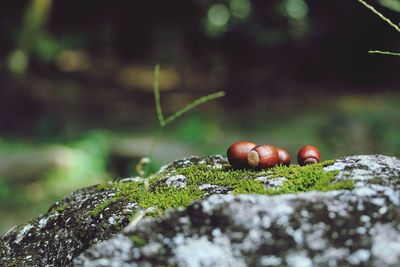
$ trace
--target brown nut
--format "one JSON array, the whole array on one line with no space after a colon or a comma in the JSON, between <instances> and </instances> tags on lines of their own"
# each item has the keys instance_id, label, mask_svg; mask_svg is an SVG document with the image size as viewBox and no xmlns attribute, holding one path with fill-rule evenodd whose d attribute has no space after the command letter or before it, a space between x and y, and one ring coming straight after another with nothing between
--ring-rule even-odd
<instances>
[{"instance_id":1,"label":"brown nut","mask_svg":"<svg viewBox=\"0 0 400 267\"><path fill-rule=\"evenodd\" d=\"M298 153L297 158L299 165L304 166L304 165L313 164L320 162L320 151L314 146L308 145L301 148Z\"/></svg>"},{"instance_id":2,"label":"brown nut","mask_svg":"<svg viewBox=\"0 0 400 267\"><path fill-rule=\"evenodd\" d=\"M249 168L248 162L247 159L249 151L255 147L256 145L255 143L244 141L240 141L233 144L228 148L227 153L227 157L229 162L233 168Z\"/></svg>"},{"instance_id":3,"label":"brown nut","mask_svg":"<svg viewBox=\"0 0 400 267\"><path fill-rule=\"evenodd\" d=\"M278 156L278 165L282 165L289 166L291 162L291 158L288 152L282 148L280 147L275 147L276 152L277 150Z\"/></svg>"},{"instance_id":4,"label":"brown nut","mask_svg":"<svg viewBox=\"0 0 400 267\"><path fill-rule=\"evenodd\" d=\"M249 166L253 168L260 169L270 168L276 166L278 163L278 157L279 159L278 153L274 148L273 146L267 145L260 145L255 147L248 153L248 157L247 159Z\"/></svg>"}]
</instances>

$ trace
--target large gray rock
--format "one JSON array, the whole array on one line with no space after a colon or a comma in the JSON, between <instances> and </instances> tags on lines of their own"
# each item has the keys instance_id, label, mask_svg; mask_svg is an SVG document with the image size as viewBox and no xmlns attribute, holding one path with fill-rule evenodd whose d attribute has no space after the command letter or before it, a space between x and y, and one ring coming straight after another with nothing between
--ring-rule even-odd
<instances>
[{"instance_id":1,"label":"large gray rock","mask_svg":"<svg viewBox=\"0 0 400 267\"><path fill-rule=\"evenodd\" d=\"M273 196L257 195L231 195L228 188L204 185L204 197L185 208L170 210L156 219L146 218L134 221L122 230L128 223L129 216L137 207L136 203L125 201L114 203L95 216L86 216L95 206L114 197L112 189L98 191L95 186L74 193L50 209L49 213L11 231L2 237L0 245L0 266L68 266L152 266L156 265L199 266L388 266L400 266L400 159L377 155L348 157L336 161L333 165L325 167L326 171L338 171L335 180L354 180L354 189L325 192L311 192ZM205 159L193 158L177 161L161 170L164 176L156 182L179 188L186 186L188 181L183 177L175 174L176 169L201 162L212 168L223 168L226 160L220 157L210 157ZM265 181L265 187L279 187L280 182L272 183L266 177L253 177Z\"/></svg>"}]
</instances>

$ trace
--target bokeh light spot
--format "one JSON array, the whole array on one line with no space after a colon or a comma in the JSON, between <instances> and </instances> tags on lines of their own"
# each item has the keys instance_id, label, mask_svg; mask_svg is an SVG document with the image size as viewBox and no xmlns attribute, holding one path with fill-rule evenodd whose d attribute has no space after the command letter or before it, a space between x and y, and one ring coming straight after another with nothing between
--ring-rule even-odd
<instances>
[{"instance_id":1,"label":"bokeh light spot","mask_svg":"<svg viewBox=\"0 0 400 267\"><path fill-rule=\"evenodd\" d=\"M229 6L233 16L234 16L238 18L243 19L247 18L250 14L251 10L251 4L249 0L230 0Z\"/></svg>"},{"instance_id":2,"label":"bokeh light spot","mask_svg":"<svg viewBox=\"0 0 400 267\"><path fill-rule=\"evenodd\" d=\"M285 10L288 16L293 19L297 20L301 20L305 18L308 14L308 5L302 0L286 0L284 6L285 6Z\"/></svg>"},{"instance_id":3,"label":"bokeh light spot","mask_svg":"<svg viewBox=\"0 0 400 267\"><path fill-rule=\"evenodd\" d=\"M11 71L15 73L23 73L25 72L27 68L29 63L29 59L24 51L17 49L10 53L8 60L8 66Z\"/></svg>"},{"instance_id":4,"label":"bokeh light spot","mask_svg":"<svg viewBox=\"0 0 400 267\"><path fill-rule=\"evenodd\" d=\"M220 27L224 27L228 22L230 18L230 13L228 9L225 5L220 4L216 4L212 6L211 6L208 11L208 18L209 22L215 26Z\"/></svg>"}]
</instances>

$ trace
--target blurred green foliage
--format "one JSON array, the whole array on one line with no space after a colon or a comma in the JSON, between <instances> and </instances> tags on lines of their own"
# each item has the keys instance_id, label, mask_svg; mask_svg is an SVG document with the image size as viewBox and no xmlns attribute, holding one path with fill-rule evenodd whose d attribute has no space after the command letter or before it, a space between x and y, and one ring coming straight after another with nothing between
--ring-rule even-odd
<instances>
[{"instance_id":1,"label":"blurred green foliage","mask_svg":"<svg viewBox=\"0 0 400 267\"><path fill-rule=\"evenodd\" d=\"M14 164L11 159L16 160L16 168L27 168L32 167L31 172L38 176L32 177L26 180L24 177L1 177L0 182L0 213L4 215L0 224L0 233L13 225L16 221L27 220L31 217L43 212L54 202L66 194L81 187L91 185L102 182L109 177L109 173L106 168L107 164L108 149L107 142L108 135L103 132L90 132L76 140L54 142L54 140L48 141L44 140L32 142L28 141L0 139L0 172L7 168L7 164ZM49 145L54 147L54 152L50 156L54 156L54 161L46 162L52 159L33 159L38 163L31 163L29 157L39 157L44 155L40 152L48 149Z\"/></svg>"},{"instance_id":2,"label":"blurred green foliage","mask_svg":"<svg viewBox=\"0 0 400 267\"><path fill-rule=\"evenodd\" d=\"M400 12L400 2L396 0L379 0L379 2L381 5L391 9L395 11Z\"/></svg>"}]
</instances>

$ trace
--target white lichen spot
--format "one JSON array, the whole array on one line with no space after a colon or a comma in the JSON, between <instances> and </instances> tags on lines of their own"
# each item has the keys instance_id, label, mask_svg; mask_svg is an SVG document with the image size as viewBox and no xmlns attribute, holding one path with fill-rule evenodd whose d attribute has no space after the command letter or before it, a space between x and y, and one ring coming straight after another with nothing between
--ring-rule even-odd
<instances>
[{"instance_id":1,"label":"white lichen spot","mask_svg":"<svg viewBox=\"0 0 400 267\"><path fill-rule=\"evenodd\" d=\"M378 193L376 191L368 187L361 187L359 188L355 188L353 191L357 196L362 197L374 196Z\"/></svg>"},{"instance_id":2,"label":"white lichen spot","mask_svg":"<svg viewBox=\"0 0 400 267\"><path fill-rule=\"evenodd\" d=\"M353 244L353 240L351 239L347 239L344 244L345 244L345 246L349 247Z\"/></svg>"},{"instance_id":3,"label":"white lichen spot","mask_svg":"<svg viewBox=\"0 0 400 267\"><path fill-rule=\"evenodd\" d=\"M165 182L167 186L172 186L176 188L185 188L187 185L187 178L183 175L177 175L169 177L168 177Z\"/></svg>"},{"instance_id":4,"label":"white lichen spot","mask_svg":"<svg viewBox=\"0 0 400 267\"><path fill-rule=\"evenodd\" d=\"M330 219L335 219L336 218L336 214L334 212L330 212L329 211L328 216Z\"/></svg>"},{"instance_id":5,"label":"white lichen spot","mask_svg":"<svg viewBox=\"0 0 400 267\"><path fill-rule=\"evenodd\" d=\"M216 163L210 167L213 169L222 169L223 167L223 165L218 163Z\"/></svg>"},{"instance_id":6,"label":"white lichen spot","mask_svg":"<svg viewBox=\"0 0 400 267\"><path fill-rule=\"evenodd\" d=\"M263 266L281 266L282 264L282 259L278 257L271 255L269 256L264 256L260 257L260 265Z\"/></svg>"},{"instance_id":7,"label":"white lichen spot","mask_svg":"<svg viewBox=\"0 0 400 267\"><path fill-rule=\"evenodd\" d=\"M198 186L198 190L199 189L205 192L205 196L212 194L216 194L227 193L231 191L230 189L218 185L208 184L202 184Z\"/></svg>"},{"instance_id":8,"label":"white lichen spot","mask_svg":"<svg viewBox=\"0 0 400 267\"><path fill-rule=\"evenodd\" d=\"M164 172L167 168L171 166L170 164L166 164L168 165L164 165L160 167L157 173L159 174L160 173Z\"/></svg>"},{"instance_id":9,"label":"white lichen spot","mask_svg":"<svg viewBox=\"0 0 400 267\"><path fill-rule=\"evenodd\" d=\"M347 166L347 163L342 162L338 161L333 164L334 165L330 165L326 167L325 166L323 170L327 172L334 171L340 171L344 170Z\"/></svg>"},{"instance_id":10,"label":"white lichen spot","mask_svg":"<svg viewBox=\"0 0 400 267\"><path fill-rule=\"evenodd\" d=\"M279 177L271 179L270 179L266 181L265 185L267 188L274 189L280 188L282 185L287 179L286 177Z\"/></svg>"},{"instance_id":11,"label":"white lichen spot","mask_svg":"<svg viewBox=\"0 0 400 267\"><path fill-rule=\"evenodd\" d=\"M219 204L232 201L234 198L234 196L230 195L222 195L224 196L216 195L212 195L212 196L201 202L203 212L207 214L211 214L215 206L216 208Z\"/></svg>"},{"instance_id":12,"label":"white lichen spot","mask_svg":"<svg viewBox=\"0 0 400 267\"><path fill-rule=\"evenodd\" d=\"M400 191L398 190L396 191L392 188L388 187L384 187L382 190L384 194L388 197L393 204L397 206L400 206Z\"/></svg>"},{"instance_id":13,"label":"white lichen spot","mask_svg":"<svg viewBox=\"0 0 400 267\"><path fill-rule=\"evenodd\" d=\"M309 247L314 250L323 250L325 249L327 245L327 241L323 238L323 236L325 232L323 229L317 229L315 230L306 236L306 242L308 246Z\"/></svg>"},{"instance_id":14,"label":"white lichen spot","mask_svg":"<svg viewBox=\"0 0 400 267\"><path fill-rule=\"evenodd\" d=\"M384 214L388 211L388 208L385 206L382 207L378 210L379 214L383 215Z\"/></svg>"},{"instance_id":15,"label":"white lichen spot","mask_svg":"<svg viewBox=\"0 0 400 267\"><path fill-rule=\"evenodd\" d=\"M303 218L308 218L310 214L307 210L302 210L301 209L300 214Z\"/></svg>"},{"instance_id":16,"label":"white lichen spot","mask_svg":"<svg viewBox=\"0 0 400 267\"><path fill-rule=\"evenodd\" d=\"M364 249L359 249L353 253L347 258L348 262L352 264L353 265L359 265L363 263L364 262L368 261L370 257L370 253L368 250Z\"/></svg>"},{"instance_id":17,"label":"white lichen spot","mask_svg":"<svg viewBox=\"0 0 400 267\"><path fill-rule=\"evenodd\" d=\"M188 216L184 216L184 217L179 218L179 222L182 224L189 224L190 222L190 218Z\"/></svg>"},{"instance_id":18,"label":"white lichen spot","mask_svg":"<svg viewBox=\"0 0 400 267\"><path fill-rule=\"evenodd\" d=\"M271 220L268 216L264 216L262 219L262 226L264 229L268 229L271 225Z\"/></svg>"},{"instance_id":19,"label":"white lichen spot","mask_svg":"<svg viewBox=\"0 0 400 267\"><path fill-rule=\"evenodd\" d=\"M216 228L212 230L212 236L214 237L218 237L222 235L222 233L220 229L218 228Z\"/></svg>"},{"instance_id":20,"label":"white lichen spot","mask_svg":"<svg viewBox=\"0 0 400 267\"><path fill-rule=\"evenodd\" d=\"M207 163L206 159L202 159L197 163L200 165L205 165Z\"/></svg>"},{"instance_id":21,"label":"white lichen spot","mask_svg":"<svg viewBox=\"0 0 400 267\"><path fill-rule=\"evenodd\" d=\"M287 254L286 261L289 267L312 267L313 265L312 260L304 253L306 252L291 252Z\"/></svg>"},{"instance_id":22,"label":"white lichen spot","mask_svg":"<svg viewBox=\"0 0 400 267\"><path fill-rule=\"evenodd\" d=\"M174 241L175 245L179 246L184 244L185 240L185 236L183 234L179 233L173 238L173 243Z\"/></svg>"},{"instance_id":23,"label":"white lichen spot","mask_svg":"<svg viewBox=\"0 0 400 267\"><path fill-rule=\"evenodd\" d=\"M367 228L365 227L357 227L356 232L361 235L363 235L367 232Z\"/></svg>"},{"instance_id":24,"label":"white lichen spot","mask_svg":"<svg viewBox=\"0 0 400 267\"><path fill-rule=\"evenodd\" d=\"M365 215L361 215L360 217L360 221L366 224L367 223L369 223L371 219L370 218L369 216Z\"/></svg>"},{"instance_id":25,"label":"white lichen spot","mask_svg":"<svg viewBox=\"0 0 400 267\"><path fill-rule=\"evenodd\" d=\"M151 257L152 255L156 255L159 250L161 249L161 245L160 243L152 242L142 247L142 251L143 255L147 257Z\"/></svg>"},{"instance_id":26,"label":"white lichen spot","mask_svg":"<svg viewBox=\"0 0 400 267\"><path fill-rule=\"evenodd\" d=\"M348 215L348 211L349 203L344 201L340 199L329 199L329 202L326 203L328 211L328 213L329 211L328 216L336 217L338 215L342 217L347 217ZM334 213L336 215L330 214L329 214L330 213Z\"/></svg>"},{"instance_id":27,"label":"white lichen spot","mask_svg":"<svg viewBox=\"0 0 400 267\"><path fill-rule=\"evenodd\" d=\"M125 207L124 211L128 212L132 212L134 209L138 207L138 204L136 203L128 203Z\"/></svg>"},{"instance_id":28,"label":"white lichen spot","mask_svg":"<svg viewBox=\"0 0 400 267\"><path fill-rule=\"evenodd\" d=\"M286 228L286 233L287 231L288 235L292 236L293 239L297 244L302 245L304 242L304 238L303 240L304 234L302 230L303 229L297 229L295 230L290 226Z\"/></svg>"},{"instance_id":29,"label":"white lichen spot","mask_svg":"<svg viewBox=\"0 0 400 267\"><path fill-rule=\"evenodd\" d=\"M136 182L141 182L145 179L139 176L135 176L137 177L130 177L124 178L118 181L118 183Z\"/></svg>"},{"instance_id":30,"label":"white lichen spot","mask_svg":"<svg viewBox=\"0 0 400 267\"><path fill-rule=\"evenodd\" d=\"M108 221L111 225L113 225L117 222L116 221L114 217L110 217L109 216Z\"/></svg>"},{"instance_id":31,"label":"white lichen spot","mask_svg":"<svg viewBox=\"0 0 400 267\"><path fill-rule=\"evenodd\" d=\"M47 220L48 222L47 218L41 218L38 223L38 228L41 229L47 225Z\"/></svg>"},{"instance_id":32,"label":"white lichen spot","mask_svg":"<svg viewBox=\"0 0 400 267\"><path fill-rule=\"evenodd\" d=\"M216 185L207 184L203 184L199 186L198 189L203 190L211 189L216 187Z\"/></svg>"},{"instance_id":33,"label":"white lichen spot","mask_svg":"<svg viewBox=\"0 0 400 267\"><path fill-rule=\"evenodd\" d=\"M210 266L216 266L227 267L236 266L241 267L246 265L242 260L233 256L230 246L220 246L210 242L206 236L203 236L199 238L186 238L183 243L181 242L174 250L174 254L175 256L173 260L174 263L179 266L195 267Z\"/></svg>"},{"instance_id":34,"label":"white lichen spot","mask_svg":"<svg viewBox=\"0 0 400 267\"><path fill-rule=\"evenodd\" d=\"M28 224L24 226L20 231L17 236L15 240L15 243L18 243L22 241L22 240L31 229L35 227L34 226L30 224Z\"/></svg>"},{"instance_id":35,"label":"white lichen spot","mask_svg":"<svg viewBox=\"0 0 400 267\"><path fill-rule=\"evenodd\" d=\"M378 198L380 197L371 199L371 202L374 204L378 206L382 206L385 205L385 199L383 198Z\"/></svg>"}]
</instances>

